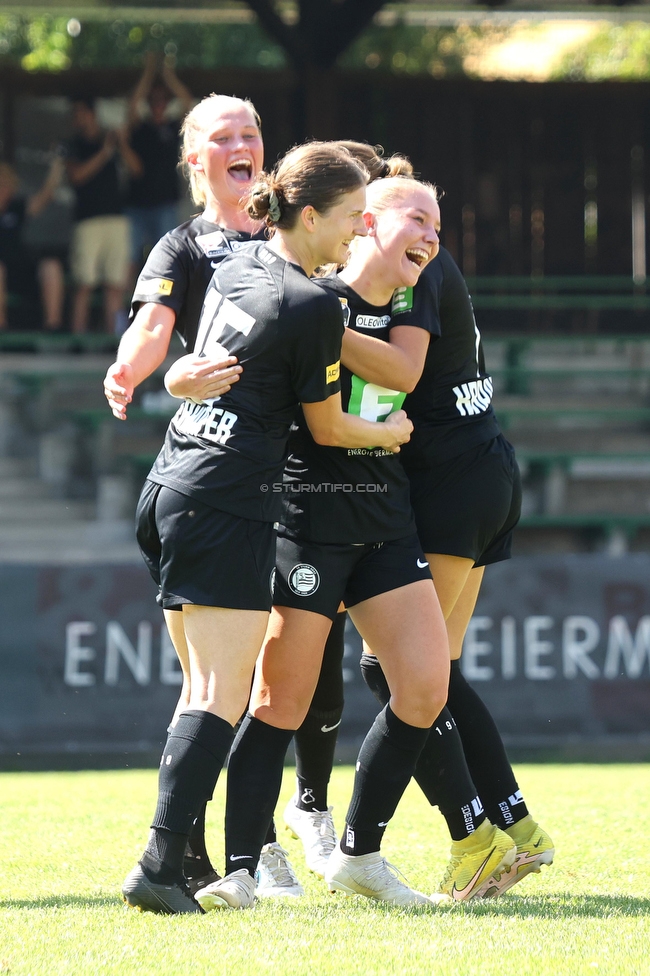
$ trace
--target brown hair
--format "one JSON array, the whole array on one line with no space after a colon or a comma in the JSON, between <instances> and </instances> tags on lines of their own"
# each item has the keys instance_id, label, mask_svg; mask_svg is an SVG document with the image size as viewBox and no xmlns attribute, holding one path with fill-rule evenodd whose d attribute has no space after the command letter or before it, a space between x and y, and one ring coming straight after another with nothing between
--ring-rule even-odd
<instances>
[{"instance_id":1,"label":"brown hair","mask_svg":"<svg viewBox=\"0 0 650 976\"><path fill-rule=\"evenodd\" d=\"M338 140L335 144L345 149L356 159L363 163L370 175L370 183L378 179L396 176L413 177L413 166L408 158L399 154L395 154L387 158L383 156L384 149L379 145L373 147L367 143L358 142L349 140Z\"/></svg>"},{"instance_id":2,"label":"brown hair","mask_svg":"<svg viewBox=\"0 0 650 976\"><path fill-rule=\"evenodd\" d=\"M249 110L260 132L261 132L261 120L252 102L247 99L213 93L200 101L184 118L181 126L182 142L180 165L189 181L192 199L198 205L206 205L205 176L191 168L188 163L188 155L196 150L205 134L207 129L222 112L228 109L238 109L244 107Z\"/></svg>"},{"instance_id":3,"label":"brown hair","mask_svg":"<svg viewBox=\"0 0 650 976\"><path fill-rule=\"evenodd\" d=\"M246 211L253 220L264 220L269 228L291 229L295 226L298 216L305 206L312 206L320 213L326 213L343 195L367 184L369 175L364 165L358 161L345 149L333 142L311 142L292 149L279 162L271 173L261 172L250 193Z\"/></svg>"}]
</instances>

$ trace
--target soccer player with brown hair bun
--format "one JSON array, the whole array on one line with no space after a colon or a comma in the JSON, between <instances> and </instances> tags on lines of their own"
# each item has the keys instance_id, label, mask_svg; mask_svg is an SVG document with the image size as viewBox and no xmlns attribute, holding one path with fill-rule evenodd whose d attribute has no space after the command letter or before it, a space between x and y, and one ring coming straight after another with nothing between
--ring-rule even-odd
<instances>
[{"instance_id":1,"label":"soccer player with brown hair bun","mask_svg":"<svg viewBox=\"0 0 650 976\"><path fill-rule=\"evenodd\" d=\"M381 838L409 781L423 745L445 704L449 666L446 633L426 560L414 533L408 482L397 459L372 440L357 448L324 445L313 433L305 406L298 416L282 485L284 501L278 540L272 616L257 667L250 704L229 758L226 818L226 853L228 869L240 866L254 877L281 783L285 752L311 701L327 636L342 600L362 634L372 643L391 679L391 697L366 736L359 755L344 836L330 858L324 874L329 888L398 905L433 904L431 899L400 881L381 853ZM322 290L341 301L349 331L370 332L381 347L390 321L390 302L396 288L413 288L422 267L437 250L438 207L434 187L396 177L373 184L374 193L364 214L369 234L352 242L352 258L341 275L320 280ZM404 392L342 372L342 397L349 415L388 423L398 415ZM497 831L487 858L495 871L514 859L514 845ZM219 883L198 890L196 898L204 908L219 907ZM477 796L469 777L456 815ZM428 337L429 325L424 316L421 327ZM265 884L258 894L272 894Z\"/></svg>"},{"instance_id":2,"label":"soccer player with brown hair bun","mask_svg":"<svg viewBox=\"0 0 650 976\"><path fill-rule=\"evenodd\" d=\"M193 821L211 795L233 740L235 726L247 706L253 670L268 624L275 553L275 523L279 517L281 497L271 489L282 477L291 425L299 403L316 441L359 449L370 441L393 453L408 439L412 427L401 410L380 424L342 412L340 398L339 361L343 324L340 302L309 279L317 265L346 262L350 240L366 231L363 219L367 171L346 152L328 144L312 143L289 152L270 176L261 173L251 192L250 213L275 228L271 242L252 243L234 253L223 247L205 297L193 351L214 358L232 352L245 367L242 380L221 397L184 401L170 423L165 442L143 487L136 516L138 543L166 610L179 609L189 658L190 699L169 734L160 765L158 801L146 850L123 884L123 897L130 906L163 914L202 912L183 875L184 856ZM247 870L235 870L211 886L213 907L249 907L254 901L255 880Z\"/></svg>"}]
</instances>

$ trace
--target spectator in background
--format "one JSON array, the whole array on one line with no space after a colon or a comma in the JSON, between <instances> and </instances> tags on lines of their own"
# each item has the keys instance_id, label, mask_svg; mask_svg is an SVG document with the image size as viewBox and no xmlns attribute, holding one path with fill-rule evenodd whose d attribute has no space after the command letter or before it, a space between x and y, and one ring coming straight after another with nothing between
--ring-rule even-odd
<instances>
[{"instance_id":1,"label":"spectator in background","mask_svg":"<svg viewBox=\"0 0 650 976\"><path fill-rule=\"evenodd\" d=\"M151 248L178 223L178 202L180 194L178 170L180 151L180 120L192 107L193 97L165 60L160 67L156 53L148 52L143 73L131 97L128 110L129 150L126 158L130 177L126 211L131 221L131 273L133 281L137 277ZM143 118L143 109L149 111Z\"/></svg>"},{"instance_id":2,"label":"spectator in background","mask_svg":"<svg viewBox=\"0 0 650 976\"><path fill-rule=\"evenodd\" d=\"M87 330L91 294L100 284L104 289L104 314L106 331L113 334L122 308L123 295L127 280L129 253L129 222L123 211L123 202L119 179L118 160L121 156L126 165L128 151L126 130L104 131L98 122L93 98L76 98L72 105L74 134L67 147L67 174L76 196L71 254L71 270L75 288L72 311L72 332L81 334Z\"/></svg>"},{"instance_id":3,"label":"spectator in background","mask_svg":"<svg viewBox=\"0 0 650 976\"><path fill-rule=\"evenodd\" d=\"M43 185L35 194L26 198L18 193L19 179L14 169L6 163L0 163L0 330L7 329L7 297L9 291L27 291L32 285L31 274L36 270L39 282L43 311L43 323L45 328L54 330L61 327L64 297L64 276L61 261L56 257L44 255L34 264L23 244L22 237L23 228L26 218L38 216L50 203L63 175L63 162L59 156L55 156Z\"/></svg>"}]
</instances>

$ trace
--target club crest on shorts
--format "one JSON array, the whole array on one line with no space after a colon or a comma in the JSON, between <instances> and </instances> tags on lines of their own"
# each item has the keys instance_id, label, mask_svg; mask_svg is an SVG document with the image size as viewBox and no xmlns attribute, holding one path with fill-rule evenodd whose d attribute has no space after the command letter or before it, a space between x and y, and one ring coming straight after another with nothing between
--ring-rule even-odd
<instances>
[{"instance_id":1,"label":"club crest on shorts","mask_svg":"<svg viewBox=\"0 0 650 976\"><path fill-rule=\"evenodd\" d=\"M301 563L293 567L288 576L288 583L290 588L293 593L299 596L310 596L317 590L320 584L320 577L318 572L315 567L309 564Z\"/></svg>"}]
</instances>

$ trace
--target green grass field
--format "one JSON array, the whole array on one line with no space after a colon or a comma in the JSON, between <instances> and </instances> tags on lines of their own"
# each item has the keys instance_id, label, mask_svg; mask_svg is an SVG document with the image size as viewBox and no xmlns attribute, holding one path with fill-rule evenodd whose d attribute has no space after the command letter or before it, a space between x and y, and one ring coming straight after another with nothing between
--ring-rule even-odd
<instances>
[{"instance_id":1,"label":"green grass field","mask_svg":"<svg viewBox=\"0 0 650 976\"><path fill-rule=\"evenodd\" d=\"M395 910L364 899L332 895L304 867L298 842L280 834L308 894L301 901L261 903L252 911L193 916L161 917L125 909L119 897L120 884L142 850L154 805L156 776L154 771L0 774L0 810L2 814L3 881L0 908L0 974L87 976L166 976L214 974L300 976L382 976L386 974L461 976L519 976L650 973L650 839L648 835L649 766L546 766L518 766L519 781L533 812L555 838L556 864L530 877L500 899L439 910ZM414 886L428 893L435 888L446 863L449 843L441 816L427 805L416 787L411 786L386 834L384 851ZM330 793L339 830L351 788L351 769L337 768ZM223 794L221 788L210 810L210 846L220 867ZM286 771L281 804L289 798L293 787L292 769Z\"/></svg>"}]
</instances>

